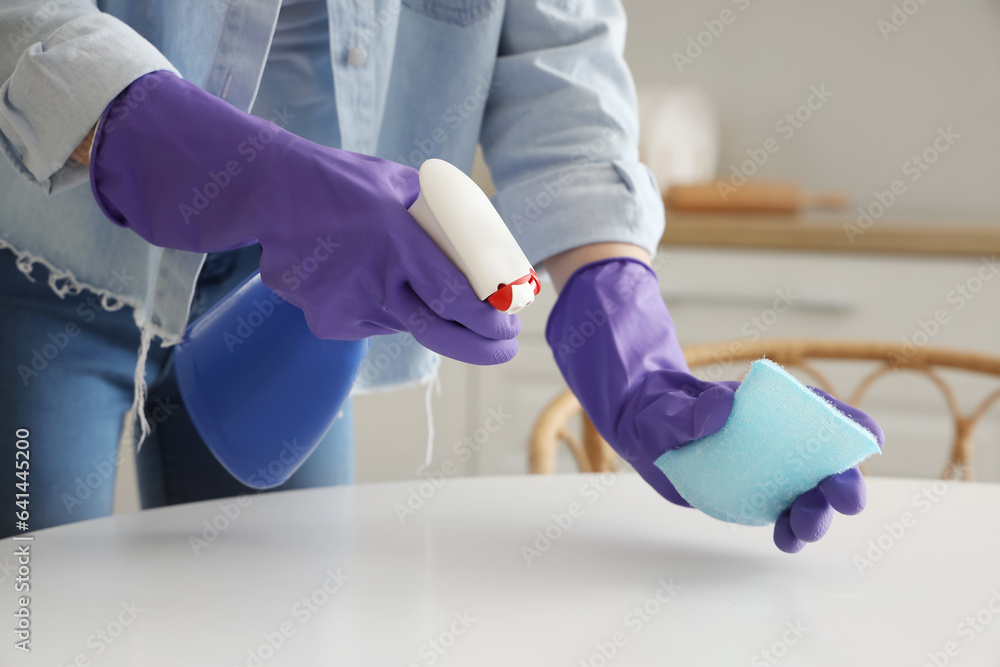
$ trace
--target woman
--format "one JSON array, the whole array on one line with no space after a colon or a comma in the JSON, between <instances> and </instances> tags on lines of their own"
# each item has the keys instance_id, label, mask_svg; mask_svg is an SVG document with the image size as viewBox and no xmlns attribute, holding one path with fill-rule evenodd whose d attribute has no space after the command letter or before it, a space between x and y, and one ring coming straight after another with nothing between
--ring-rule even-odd
<instances>
[{"instance_id":1,"label":"woman","mask_svg":"<svg viewBox=\"0 0 1000 667\"><path fill-rule=\"evenodd\" d=\"M140 349L135 395L156 428L137 456L144 507L228 495L243 491L218 468L186 420L170 368L169 345L178 341L186 322L259 265L264 283L303 310L314 334L326 338L411 334L418 341L376 380L384 386L428 377L435 369L434 351L471 363L501 363L514 355L519 322L475 300L470 289L420 325L415 317L445 284L466 284L458 272L404 213L417 194L414 166L436 156L468 170L479 142L498 189L494 202L531 262L546 269L561 292L546 333L564 376L605 438L668 500L686 505L653 461L663 452L720 429L731 412L735 383L704 383L689 374L649 262L662 232L663 208L650 174L638 161L634 90L623 56L625 17L616 0L382 0L364 6L336 0L104 0L24 0L0 12L0 30L14 37L0 49L5 94L0 109L0 139L10 163L0 174L6 209L0 227L3 251L2 432L32 431L33 524L35 529L110 512L112 483L101 482L81 505L70 490L103 461L113 460L118 430L132 394L130 367ZM853 469L806 493L776 524L775 541L782 550L795 551L824 533L834 510L855 513L864 505L864 483ZM351 479L350 416L338 421L316 454L283 488L335 483ZM14 274L34 261L49 271L51 292ZM325 260L304 280L301 262L324 244ZM13 440L6 439L2 476L13 483ZM95 296L103 302L89 323L79 311ZM66 333L67 345L43 349L52 331Z\"/></svg>"}]
</instances>

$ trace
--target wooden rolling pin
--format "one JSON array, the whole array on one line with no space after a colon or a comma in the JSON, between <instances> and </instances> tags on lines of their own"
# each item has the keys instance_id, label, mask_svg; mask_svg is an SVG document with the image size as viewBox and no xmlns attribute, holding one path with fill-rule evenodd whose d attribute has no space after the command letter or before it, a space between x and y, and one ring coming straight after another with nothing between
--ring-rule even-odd
<instances>
[{"instance_id":1,"label":"wooden rolling pin","mask_svg":"<svg viewBox=\"0 0 1000 667\"><path fill-rule=\"evenodd\" d=\"M664 199L670 210L692 212L795 213L805 208L841 209L850 203L846 195L835 193L805 194L800 186L792 182L770 181L748 181L738 188L725 180L706 183L671 186Z\"/></svg>"}]
</instances>

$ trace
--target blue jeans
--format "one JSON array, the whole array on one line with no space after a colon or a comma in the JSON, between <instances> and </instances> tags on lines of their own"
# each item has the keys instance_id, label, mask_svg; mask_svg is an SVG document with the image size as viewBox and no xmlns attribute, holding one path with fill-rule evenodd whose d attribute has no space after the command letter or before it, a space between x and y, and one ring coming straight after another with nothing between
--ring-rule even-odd
<instances>
[{"instance_id":1,"label":"blue jeans","mask_svg":"<svg viewBox=\"0 0 1000 667\"><path fill-rule=\"evenodd\" d=\"M29 456L30 529L35 530L111 514L119 443L124 417L132 402L133 377L140 337L129 308L108 312L102 309L98 298L87 292L60 299L48 288L48 270L36 265L31 283L16 269L14 253L0 249L0 538L15 534L17 482L16 454L19 429L28 430ZM256 492L231 477L207 449L187 415L172 369L172 353L154 342L145 368L149 391L145 411L153 431L135 457L143 509ZM347 402L344 412L307 462L276 490L351 483L354 469L352 405ZM259 246L209 255L199 278L191 318L197 317L259 266Z\"/></svg>"}]
</instances>

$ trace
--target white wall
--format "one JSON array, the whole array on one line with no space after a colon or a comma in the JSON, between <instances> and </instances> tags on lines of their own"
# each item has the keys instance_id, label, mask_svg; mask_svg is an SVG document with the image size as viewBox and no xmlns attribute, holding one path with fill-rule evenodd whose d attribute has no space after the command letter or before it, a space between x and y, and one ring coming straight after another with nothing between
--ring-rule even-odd
<instances>
[{"instance_id":1,"label":"white wall","mask_svg":"<svg viewBox=\"0 0 1000 667\"><path fill-rule=\"evenodd\" d=\"M967 0L956 3L934 0L843 0L836 2L797 2L793 0L719 0L701 1L623 0L629 15L627 57L639 86L655 83L698 85L708 91L718 106L722 132L721 173L746 159L746 149L760 146L767 137L776 136L781 146L760 171L758 176L795 179L813 188L844 190L859 203L870 203L874 189L885 190L894 179L903 179L908 190L892 208L891 215L962 216L1000 222L997 180L1000 176L1000 133L996 128L1000 113L1000 4L992 0ZM932 145L937 128L951 126L962 138L913 184L902 171L905 161ZM787 141L775 131L775 124L807 99L811 86L825 86L834 95ZM695 60L679 69L672 56L685 51L688 38L706 30L703 21L717 20L724 9L731 11L731 20ZM884 38L876 21L890 19L894 4L916 10L899 30Z\"/></svg>"}]
</instances>

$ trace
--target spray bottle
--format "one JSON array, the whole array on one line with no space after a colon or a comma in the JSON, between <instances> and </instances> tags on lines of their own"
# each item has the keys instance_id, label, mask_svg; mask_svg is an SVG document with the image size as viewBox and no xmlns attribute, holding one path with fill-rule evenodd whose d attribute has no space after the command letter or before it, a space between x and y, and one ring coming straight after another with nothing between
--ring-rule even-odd
<instances>
[{"instance_id":1,"label":"spray bottle","mask_svg":"<svg viewBox=\"0 0 1000 667\"><path fill-rule=\"evenodd\" d=\"M261 283L259 272L251 276L188 327L184 340L175 347L175 371L188 414L211 452L236 479L253 488L269 488L284 483L310 455L336 419L355 382L369 346L368 339L344 341L318 339L310 332L302 311L283 300ZM429 159L419 169L420 194L408 211L468 280L478 298L507 313L515 313L531 303L540 290L539 278L485 194L464 172L442 160ZM233 341L232 321L257 312L249 335Z\"/></svg>"}]
</instances>

